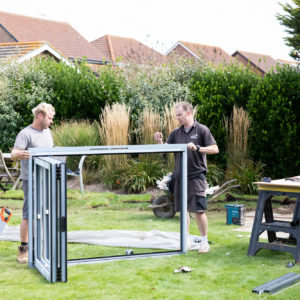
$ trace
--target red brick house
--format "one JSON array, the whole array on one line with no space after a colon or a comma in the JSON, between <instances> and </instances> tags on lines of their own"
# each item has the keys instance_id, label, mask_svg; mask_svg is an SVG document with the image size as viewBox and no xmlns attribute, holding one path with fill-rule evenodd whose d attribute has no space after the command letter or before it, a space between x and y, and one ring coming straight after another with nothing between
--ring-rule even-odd
<instances>
[{"instance_id":1,"label":"red brick house","mask_svg":"<svg viewBox=\"0 0 300 300\"><path fill-rule=\"evenodd\" d=\"M187 58L200 60L206 63L214 65L225 64L229 64L233 61L232 57L221 48L219 47L200 44L181 41L178 41L173 47L166 52L167 57L177 56L181 56Z\"/></svg>"},{"instance_id":2,"label":"red brick house","mask_svg":"<svg viewBox=\"0 0 300 300\"><path fill-rule=\"evenodd\" d=\"M78 59L87 58L88 62L93 63L100 63L104 57L100 50L96 48L83 37L71 26L68 23L36 18L5 12L0 12L0 43L32 42L33 41L46 41L65 56L71 60Z\"/></svg>"},{"instance_id":3,"label":"red brick house","mask_svg":"<svg viewBox=\"0 0 300 300\"><path fill-rule=\"evenodd\" d=\"M91 42L93 46L103 53L106 60L113 63L118 64L125 64L132 63L148 65L161 65L167 62L167 57L162 54L143 44L132 38L121 37L109 35L105 35Z\"/></svg>"},{"instance_id":4,"label":"red brick house","mask_svg":"<svg viewBox=\"0 0 300 300\"><path fill-rule=\"evenodd\" d=\"M268 55L254 53L237 50L231 55L239 62L246 66L249 65L252 70L257 73L263 75L272 70L272 69L276 71L276 67L278 63L275 59Z\"/></svg>"},{"instance_id":5,"label":"red brick house","mask_svg":"<svg viewBox=\"0 0 300 300\"><path fill-rule=\"evenodd\" d=\"M277 61L281 64L287 64L291 66L292 67L297 67L299 64L299 62L295 61L285 60L281 59L277 59Z\"/></svg>"}]
</instances>

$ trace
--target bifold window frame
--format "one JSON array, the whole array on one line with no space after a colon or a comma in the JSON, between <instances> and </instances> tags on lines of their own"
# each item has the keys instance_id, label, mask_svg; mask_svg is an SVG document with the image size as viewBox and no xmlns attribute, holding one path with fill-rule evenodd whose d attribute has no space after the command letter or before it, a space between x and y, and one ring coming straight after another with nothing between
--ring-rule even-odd
<instances>
[{"instance_id":1,"label":"bifold window frame","mask_svg":"<svg viewBox=\"0 0 300 300\"><path fill-rule=\"evenodd\" d=\"M146 257L158 257L183 254L187 252L187 148L186 144L161 144L157 145L136 145L114 146L59 147L49 148L29 148L31 156L29 160L28 175L29 173L28 190L29 211L28 234L28 244L29 248L28 259L28 264L29 268L37 268L42 275L50 282L67 281L67 266L71 265L97 263L108 261L131 259ZM58 157L68 156L134 154L149 154L153 153L178 153L180 156L180 177L181 194L180 227L180 249L177 251L157 252L140 254L85 258L67 260L67 186L66 163Z\"/></svg>"}]
</instances>

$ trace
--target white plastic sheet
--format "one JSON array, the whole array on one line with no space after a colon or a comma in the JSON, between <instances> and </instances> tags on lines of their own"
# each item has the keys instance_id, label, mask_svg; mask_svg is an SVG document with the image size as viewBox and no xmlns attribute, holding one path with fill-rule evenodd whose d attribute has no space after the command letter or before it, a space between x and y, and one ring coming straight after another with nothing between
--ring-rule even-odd
<instances>
[{"instance_id":1,"label":"white plastic sheet","mask_svg":"<svg viewBox=\"0 0 300 300\"><path fill-rule=\"evenodd\" d=\"M118 247L158 249L175 250L180 250L180 233L176 232L168 232L155 230L149 231L116 230L105 230L101 231L70 231L67 235L68 242L81 243ZM0 240L16 241L20 241L19 232L19 227L6 226L1 235L0 236ZM199 247L199 243L196 244L197 236L189 235L187 239L188 250L197 250Z\"/></svg>"}]
</instances>

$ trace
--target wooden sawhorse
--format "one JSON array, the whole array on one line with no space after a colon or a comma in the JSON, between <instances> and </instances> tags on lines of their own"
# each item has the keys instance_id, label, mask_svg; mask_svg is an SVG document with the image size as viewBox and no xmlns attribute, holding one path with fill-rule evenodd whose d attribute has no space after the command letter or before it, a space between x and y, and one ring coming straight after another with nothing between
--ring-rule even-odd
<instances>
[{"instance_id":1,"label":"wooden sawhorse","mask_svg":"<svg viewBox=\"0 0 300 300\"><path fill-rule=\"evenodd\" d=\"M259 196L251 236L248 251L248 256L254 256L260 249L268 249L288 252L292 254L296 263L300 263L300 226L299 222L300 218L300 183L290 181L283 179L268 182L255 182L258 186L259 192ZM272 206L272 196L281 196L296 197L296 204L291 222L274 220ZM268 237L268 242L259 242L259 236L265 231L267 231ZM289 233L289 238L279 238L276 236L276 232L282 232ZM263 213L265 217L265 222L263 222Z\"/></svg>"}]
</instances>

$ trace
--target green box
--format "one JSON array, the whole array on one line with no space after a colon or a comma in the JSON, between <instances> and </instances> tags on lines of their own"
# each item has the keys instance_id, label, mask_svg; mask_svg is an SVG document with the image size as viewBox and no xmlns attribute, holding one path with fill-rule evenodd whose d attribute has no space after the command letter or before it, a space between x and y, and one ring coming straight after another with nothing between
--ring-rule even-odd
<instances>
[{"instance_id":1,"label":"green box","mask_svg":"<svg viewBox=\"0 0 300 300\"><path fill-rule=\"evenodd\" d=\"M229 205L225 205L226 211L226 224L230 225L231 224L237 225L241 225L241 226L245 224L245 205L231 204L227 204Z\"/></svg>"}]
</instances>

